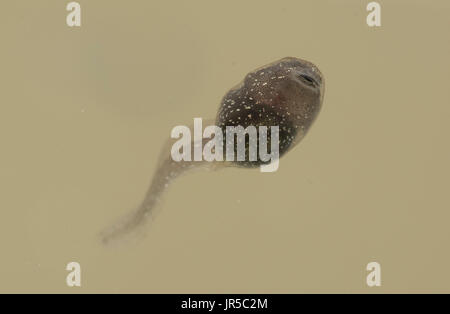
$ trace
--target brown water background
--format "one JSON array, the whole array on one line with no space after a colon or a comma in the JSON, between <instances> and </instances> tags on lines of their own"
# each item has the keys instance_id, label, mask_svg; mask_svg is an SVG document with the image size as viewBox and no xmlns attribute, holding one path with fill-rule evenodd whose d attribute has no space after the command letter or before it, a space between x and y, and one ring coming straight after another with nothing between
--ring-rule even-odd
<instances>
[{"instance_id":1,"label":"brown water background","mask_svg":"<svg viewBox=\"0 0 450 314\"><path fill-rule=\"evenodd\" d=\"M154 293L189 292L271 293L338 292L450 292L450 203L449 198L450 72L450 1L381 1L382 27L372 29L366 25L366 4L370 1L129 1L81 0L82 28L67 27L65 5L70 1L52 0L31 1L3 0L0 15L0 144L0 292L150 292ZM278 172L264 174L254 170L228 169L214 173L197 173L179 179L167 193L159 215L149 229L146 237L136 244L105 248L98 243L97 233L136 206L145 194L160 148L174 126L189 124L194 117L209 118L215 116L221 97L249 71L285 56L297 56L316 63L326 78L326 90L322 113L303 142L281 160ZM66 263L77 260L82 266L82 288L66 287ZM366 263L378 261L382 268L382 287L366 287Z\"/></svg>"}]
</instances>

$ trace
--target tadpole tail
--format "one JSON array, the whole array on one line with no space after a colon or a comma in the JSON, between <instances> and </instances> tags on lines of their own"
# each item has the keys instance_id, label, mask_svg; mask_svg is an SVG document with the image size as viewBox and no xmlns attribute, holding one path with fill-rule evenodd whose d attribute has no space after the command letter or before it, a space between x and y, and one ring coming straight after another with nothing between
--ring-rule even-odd
<instances>
[{"instance_id":1,"label":"tadpole tail","mask_svg":"<svg viewBox=\"0 0 450 314\"><path fill-rule=\"evenodd\" d=\"M176 139L169 139L166 142L160 154L156 169L143 201L137 209L131 212L125 217L121 218L119 222L103 231L100 235L103 244L108 244L137 233L137 231L143 231L141 227L146 225L149 218L154 218L156 211L164 193L171 183L178 177L193 170L215 170L224 165L218 162L198 161L181 161L177 162L172 159L171 154L171 148ZM191 146L192 149L197 144L192 137ZM204 142L200 143L203 147ZM191 126L191 134L193 134L192 130Z\"/></svg>"}]
</instances>

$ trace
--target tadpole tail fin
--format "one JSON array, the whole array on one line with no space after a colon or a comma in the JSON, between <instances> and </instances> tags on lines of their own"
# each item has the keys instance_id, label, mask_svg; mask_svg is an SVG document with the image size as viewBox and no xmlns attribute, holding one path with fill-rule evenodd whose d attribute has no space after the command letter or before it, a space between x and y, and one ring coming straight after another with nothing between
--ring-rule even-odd
<instances>
[{"instance_id":1,"label":"tadpole tail fin","mask_svg":"<svg viewBox=\"0 0 450 314\"><path fill-rule=\"evenodd\" d=\"M149 188L144 199L138 208L124 217L116 224L104 230L100 235L103 244L108 244L121 239L128 235L133 235L146 224L147 221L155 216L157 207L160 202L165 191L174 179L192 170L215 170L222 166L224 166L222 162L194 161L173 161L171 154L171 148L176 139L169 139L166 142L160 154L156 169ZM204 145L204 141L197 144L191 136L191 149L196 145ZM191 127L191 134L193 134L193 127Z\"/></svg>"}]
</instances>

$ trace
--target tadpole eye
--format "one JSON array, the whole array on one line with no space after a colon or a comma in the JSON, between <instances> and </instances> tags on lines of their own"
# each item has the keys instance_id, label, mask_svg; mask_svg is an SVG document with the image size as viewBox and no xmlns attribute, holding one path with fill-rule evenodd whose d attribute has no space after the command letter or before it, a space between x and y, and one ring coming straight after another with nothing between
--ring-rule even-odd
<instances>
[{"instance_id":1,"label":"tadpole eye","mask_svg":"<svg viewBox=\"0 0 450 314\"><path fill-rule=\"evenodd\" d=\"M313 78L309 76L304 74L300 74L299 76L302 80L303 81L309 85L314 86L318 85L317 84L317 83Z\"/></svg>"}]
</instances>

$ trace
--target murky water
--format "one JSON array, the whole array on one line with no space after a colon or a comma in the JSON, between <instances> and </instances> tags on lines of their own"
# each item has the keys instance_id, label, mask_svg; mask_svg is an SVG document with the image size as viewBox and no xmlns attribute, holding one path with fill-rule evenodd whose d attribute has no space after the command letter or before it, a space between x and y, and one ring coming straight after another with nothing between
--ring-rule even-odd
<instances>
[{"instance_id":1,"label":"murky water","mask_svg":"<svg viewBox=\"0 0 450 314\"><path fill-rule=\"evenodd\" d=\"M383 292L448 291L448 196L449 159L448 136L450 131L448 97L450 43L447 34L450 24L447 1L381 1L382 26L376 29L367 27L365 4L360 1L256 1L213 3L209 1L169 2L79 1L82 8L82 27L74 30L66 25L65 4L55 0L41 1L6 1L1 13L0 94L1 191L0 210L0 292L75 292L66 285L66 264L75 260L82 266L82 286L77 292L367 292L364 275L367 263L378 260L383 268ZM163 145L175 125L189 125L194 117L215 117L221 97L250 70L286 56L300 57L317 64L327 81L323 110L306 138L280 160L279 170L271 174L248 169L228 168L214 173L200 172L179 178L164 195L158 216L140 241L105 248L99 240L99 232L139 205L145 195Z\"/></svg>"}]
</instances>

